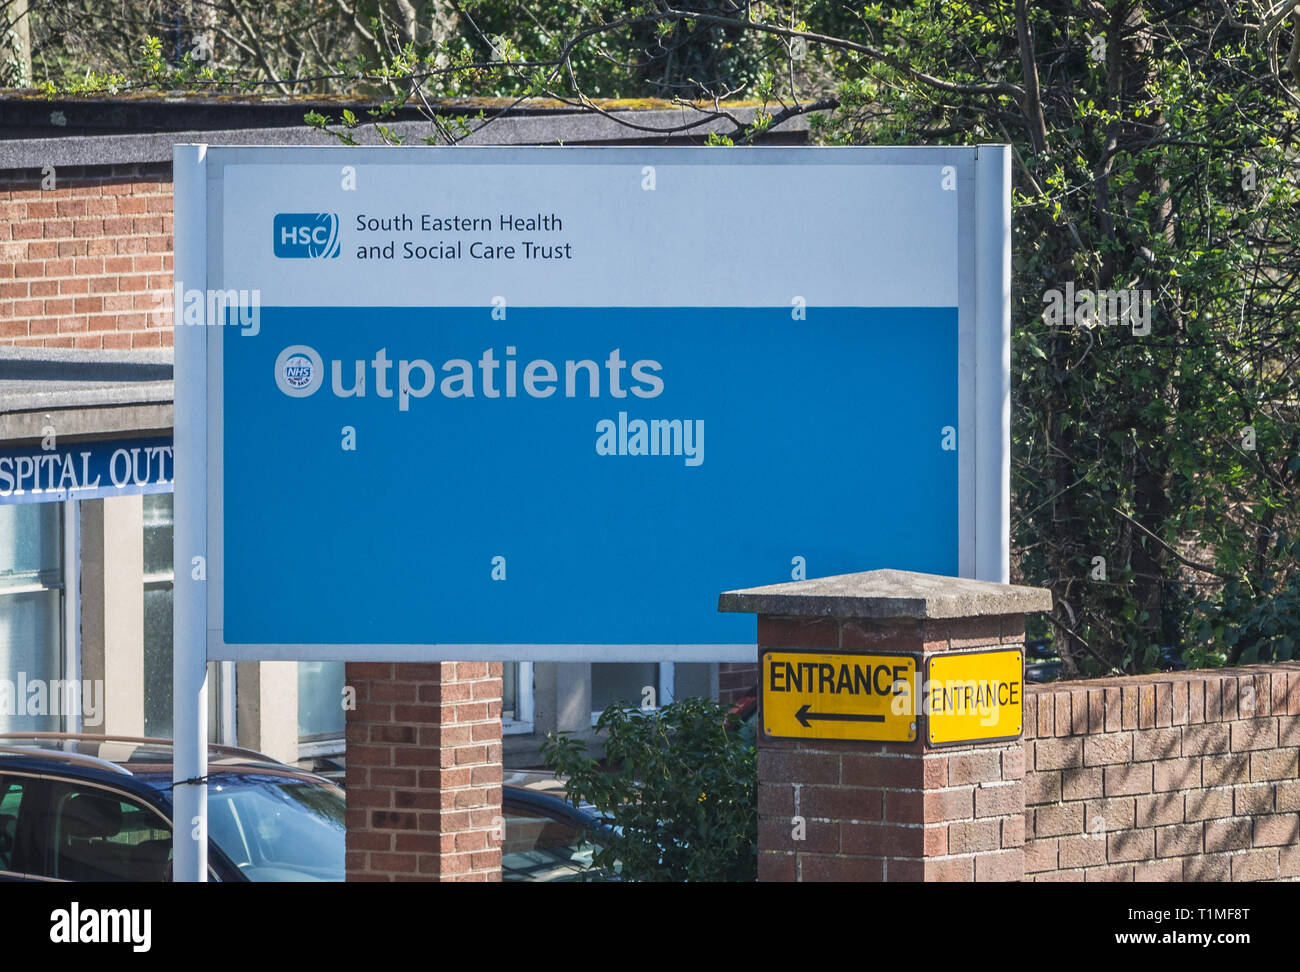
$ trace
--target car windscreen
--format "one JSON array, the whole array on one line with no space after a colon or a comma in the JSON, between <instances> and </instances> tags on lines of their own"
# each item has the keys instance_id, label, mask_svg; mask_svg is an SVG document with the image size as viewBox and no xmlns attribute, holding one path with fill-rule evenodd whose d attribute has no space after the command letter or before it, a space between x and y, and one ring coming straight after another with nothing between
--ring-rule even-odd
<instances>
[{"instance_id":1,"label":"car windscreen","mask_svg":"<svg viewBox=\"0 0 1300 972\"><path fill-rule=\"evenodd\" d=\"M217 774L211 776L208 791L208 822L210 838L248 879L255 882L296 881L343 881L345 876L345 805L342 791L334 786L276 776Z\"/></svg>"}]
</instances>

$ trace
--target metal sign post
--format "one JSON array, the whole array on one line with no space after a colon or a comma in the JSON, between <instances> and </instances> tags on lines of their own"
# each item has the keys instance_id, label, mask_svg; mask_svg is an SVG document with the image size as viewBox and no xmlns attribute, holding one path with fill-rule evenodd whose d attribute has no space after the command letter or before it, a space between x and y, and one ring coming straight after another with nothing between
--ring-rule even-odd
<instances>
[{"instance_id":1,"label":"metal sign post","mask_svg":"<svg viewBox=\"0 0 1300 972\"><path fill-rule=\"evenodd\" d=\"M178 312L174 328L174 446L176 470L174 507L173 710L174 715L173 826L173 881L204 882L207 878L207 748L206 623L207 485L206 481L207 419L206 327L186 324ZM177 145L174 152L174 276L177 292L206 290L206 145Z\"/></svg>"}]
</instances>

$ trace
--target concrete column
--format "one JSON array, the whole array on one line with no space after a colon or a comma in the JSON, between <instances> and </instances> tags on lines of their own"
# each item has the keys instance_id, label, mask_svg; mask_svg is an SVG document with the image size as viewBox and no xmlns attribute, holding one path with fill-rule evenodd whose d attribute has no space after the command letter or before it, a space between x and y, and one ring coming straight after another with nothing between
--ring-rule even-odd
<instances>
[{"instance_id":1,"label":"concrete column","mask_svg":"<svg viewBox=\"0 0 1300 972\"><path fill-rule=\"evenodd\" d=\"M758 613L759 693L759 881L1021 881L1024 871L1023 641L1025 612L1051 609L1051 594L1045 590L890 570L881 570L723 593L719 610Z\"/></svg>"},{"instance_id":2,"label":"concrete column","mask_svg":"<svg viewBox=\"0 0 1300 972\"><path fill-rule=\"evenodd\" d=\"M288 661L242 662L236 664L236 720L238 745L261 752L285 763L295 763L298 758L299 739L297 663Z\"/></svg>"},{"instance_id":3,"label":"concrete column","mask_svg":"<svg viewBox=\"0 0 1300 972\"><path fill-rule=\"evenodd\" d=\"M144 736L144 630L143 498L137 495L81 502L81 666L83 679L104 680L104 714L100 725L84 724L84 732Z\"/></svg>"},{"instance_id":4,"label":"concrete column","mask_svg":"<svg viewBox=\"0 0 1300 972\"><path fill-rule=\"evenodd\" d=\"M536 733L541 735L548 731L590 732L592 706L590 688L590 663L554 663L538 664L535 669L535 719Z\"/></svg>"}]
</instances>

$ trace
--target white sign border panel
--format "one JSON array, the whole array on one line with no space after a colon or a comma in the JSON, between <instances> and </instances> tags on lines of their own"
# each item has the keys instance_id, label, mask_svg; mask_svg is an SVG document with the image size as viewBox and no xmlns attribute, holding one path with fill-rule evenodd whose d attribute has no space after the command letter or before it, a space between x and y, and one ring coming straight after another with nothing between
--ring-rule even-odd
<instances>
[{"instance_id":1,"label":"white sign border panel","mask_svg":"<svg viewBox=\"0 0 1300 972\"><path fill-rule=\"evenodd\" d=\"M626 164L665 166L698 165L915 165L932 167L937 181L943 166L952 165L957 175L958 271L958 383L959 569L962 576L1006 582L1009 572L1010 152L1006 146L934 148L759 148L740 150L709 148L371 148L177 147L176 168L203 186L206 205L198 207L196 193L176 194L176 281L186 287L224 289L223 256L224 169L231 164L343 165ZM200 597L206 604L177 605L177 645L202 641L210 660L295 660L426 661L448 660L753 662L755 644L415 644L226 644L223 625L222 444L222 328L176 326L176 561L178 578L190 575L194 556L206 557L206 583L177 584L178 601ZM205 618L202 629L190 622L183 641L181 616Z\"/></svg>"}]
</instances>

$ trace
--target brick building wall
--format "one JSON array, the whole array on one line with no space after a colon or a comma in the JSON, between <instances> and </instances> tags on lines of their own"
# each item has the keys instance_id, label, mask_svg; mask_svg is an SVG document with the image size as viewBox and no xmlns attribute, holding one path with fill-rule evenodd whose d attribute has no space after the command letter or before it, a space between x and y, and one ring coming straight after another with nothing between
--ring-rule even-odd
<instances>
[{"instance_id":1,"label":"brick building wall","mask_svg":"<svg viewBox=\"0 0 1300 972\"><path fill-rule=\"evenodd\" d=\"M1173 673L1029 687L1025 702L1025 868L1027 880L1183 881L1296 879L1300 870L1300 662L1226 670Z\"/></svg>"},{"instance_id":2,"label":"brick building wall","mask_svg":"<svg viewBox=\"0 0 1300 972\"><path fill-rule=\"evenodd\" d=\"M41 170L0 170L0 345L122 349L170 346L172 342L172 188L170 163L139 165L59 167L43 174Z\"/></svg>"},{"instance_id":3,"label":"brick building wall","mask_svg":"<svg viewBox=\"0 0 1300 972\"><path fill-rule=\"evenodd\" d=\"M757 663L719 663L718 668L718 701L725 706L730 706L742 698L756 693L759 675Z\"/></svg>"},{"instance_id":4,"label":"brick building wall","mask_svg":"<svg viewBox=\"0 0 1300 972\"><path fill-rule=\"evenodd\" d=\"M422 880L459 881L500 879L502 825L501 794L502 785L501 662L448 662L444 663L347 663L346 681L356 691L356 708L346 712L347 766L346 851L348 880L383 881Z\"/></svg>"}]
</instances>

